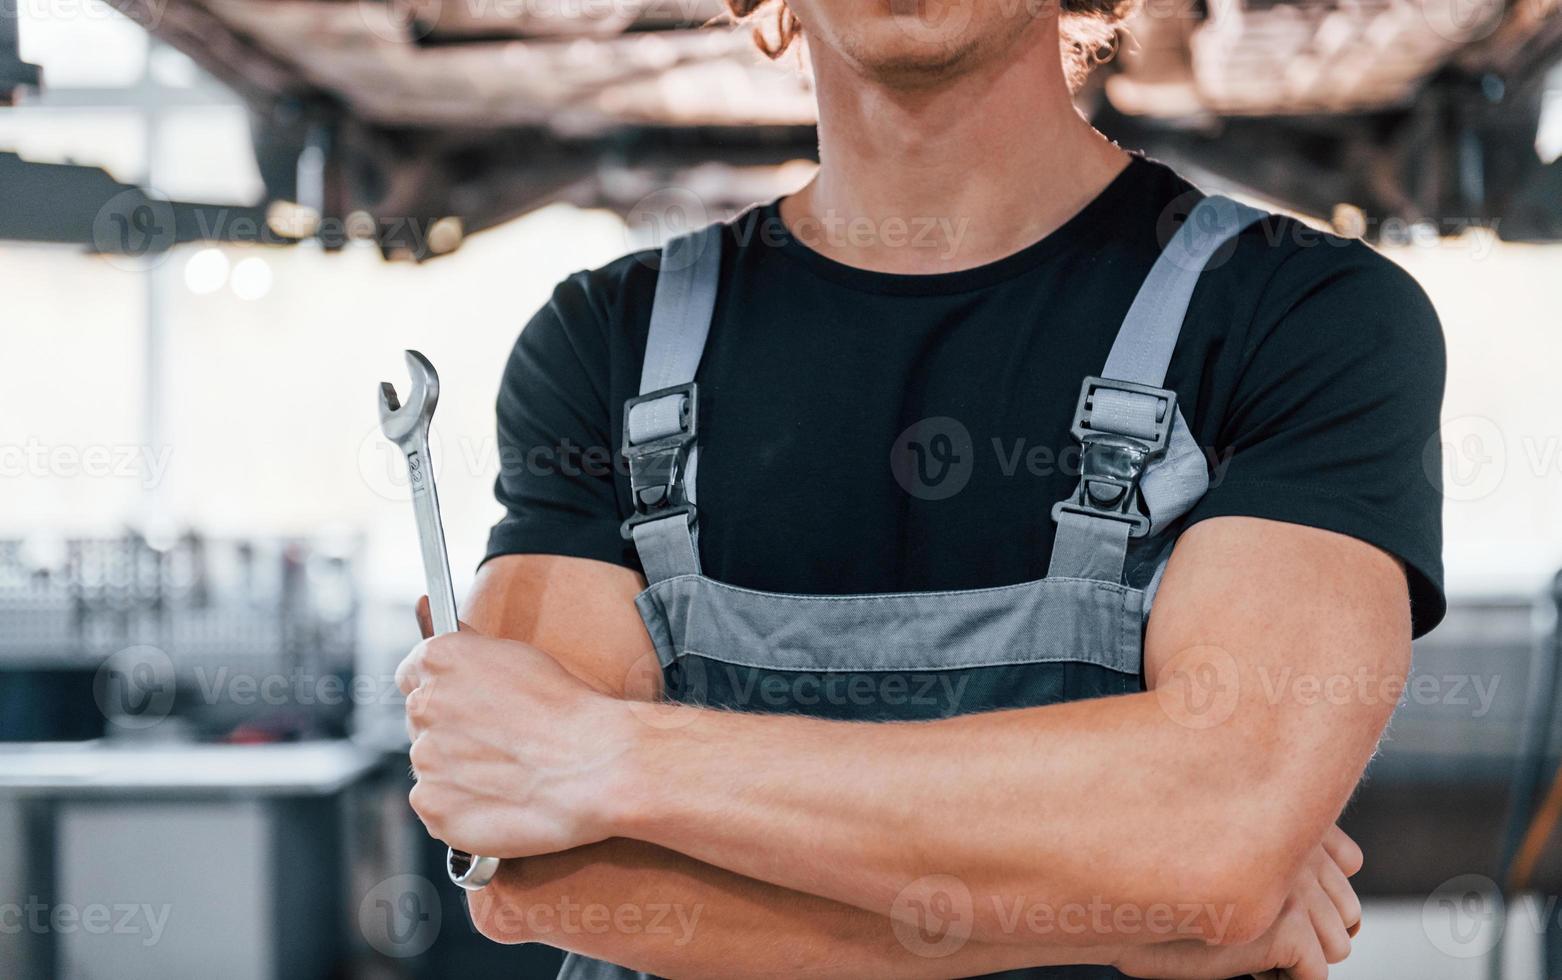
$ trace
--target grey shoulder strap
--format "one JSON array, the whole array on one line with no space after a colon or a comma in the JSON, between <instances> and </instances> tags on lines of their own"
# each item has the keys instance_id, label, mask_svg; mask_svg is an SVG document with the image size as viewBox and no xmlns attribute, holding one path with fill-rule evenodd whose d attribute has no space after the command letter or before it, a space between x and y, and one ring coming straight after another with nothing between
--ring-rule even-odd
<instances>
[{"instance_id":1,"label":"grey shoulder strap","mask_svg":"<svg viewBox=\"0 0 1562 980\"><path fill-rule=\"evenodd\" d=\"M624 454L629 462L634 514L625 524L625 534L634 541L649 583L699 571L694 504L696 491L698 398L694 381L707 339L718 292L724 225L716 224L672 240L663 248L638 396L626 404L624 426Z\"/></svg>"},{"instance_id":2,"label":"grey shoulder strap","mask_svg":"<svg viewBox=\"0 0 1562 980\"><path fill-rule=\"evenodd\" d=\"M1163 250L1137 294L1116 337L1102 373L1104 377L1158 387L1163 384L1196 283L1218 251L1245 228L1266 216L1265 212L1219 195L1202 198L1195 206Z\"/></svg>"},{"instance_id":3,"label":"grey shoulder strap","mask_svg":"<svg viewBox=\"0 0 1562 980\"><path fill-rule=\"evenodd\" d=\"M671 240L663 249L648 334L646 354L641 373L640 395L644 396L693 381L703 354L716 301L722 248L723 225L715 224ZM650 438L654 433L648 430L641 437Z\"/></svg>"},{"instance_id":4,"label":"grey shoulder strap","mask_svg":"<svg viewBox=\"0 0 1562 980\"><path fill-rule=\"evenodd\" d=\"M1197 280L1223 246L1265 213L1223 196L1202 198L1168 242L1138 292L1120 328L1100 377L1085 379L1073 430L1083 444L1080 485L1072 497L1053 508L1058 527L1048 575L1121 582L1130 538L1157 532L1189 510L1209 487L1205 460L1176 404L1176 394L1162 387ZM1139 514L1138 500L1143 499L1149 517Z\"/></svg>"}]
</instances>

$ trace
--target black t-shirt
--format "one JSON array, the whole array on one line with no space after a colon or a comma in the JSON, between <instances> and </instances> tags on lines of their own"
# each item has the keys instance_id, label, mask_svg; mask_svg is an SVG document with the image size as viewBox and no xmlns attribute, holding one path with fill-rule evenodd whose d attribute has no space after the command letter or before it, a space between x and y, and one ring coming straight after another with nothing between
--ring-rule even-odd
<instances>
[{"instance_id":1,"label":"black t-shirt","mask_svg":"<svg viewBox=\"0 0 1562 980\"><path fill-rule=\"evenodd\" d=\"M1046 575L1055 530L1050 508L1078 486L1077 450L1069 430L1082 379L1099 372L1128 307L1166 240L1198 194L1169 168L1137 157L1093 202L1043 240L992 264L942 275L900 275L866 271L830 260L787 233L774 204L749 211L729 228L716 311L700 371L699 539L704 573L720 581L765 591L824 594L973 589L1029 581ZM1254 224L1213 260L1199 281L1167 378L1197 440L1211 458L1212 487L1187 520L1238 514L1318 527L1360 538L1400 558L1407 566L1416 634L1430 630L1444 615L1437 427L1446 363L1441 331L1430 302L1408 274L1361 243L1324 235L1288 218ZM619 456L623 401L637 394L659 258L652 250L567 278L522 332L506 369L497 405L501 469L495 492L509 513L491 532L488 555L544 552L640 566L618 528L630 510L626 469ZM921 438L939 451L908 471L903 440Z\"/></svg>"}]
</instances>

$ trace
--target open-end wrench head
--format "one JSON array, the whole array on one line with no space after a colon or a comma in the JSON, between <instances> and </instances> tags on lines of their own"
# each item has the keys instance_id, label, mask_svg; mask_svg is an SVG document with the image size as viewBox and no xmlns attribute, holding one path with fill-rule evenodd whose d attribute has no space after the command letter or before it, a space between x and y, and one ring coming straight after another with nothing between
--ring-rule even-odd
<instances>
[{"instance_id":1,"label":"open-end wrench head","mask_svg":"<svg viewBox=\"0 0 1562 980\"><path fill-rule=\"evenodd\" d=\"M379 392L379 412L382 430L387 438L405 450L414 439L426 433L429 422L437 405L439 390L438 375L432 364L419 351L407 350L405 356L412 383L410 394L404 403L399 401L394 384L382 381Z\"/></svg>"}]
</instances>

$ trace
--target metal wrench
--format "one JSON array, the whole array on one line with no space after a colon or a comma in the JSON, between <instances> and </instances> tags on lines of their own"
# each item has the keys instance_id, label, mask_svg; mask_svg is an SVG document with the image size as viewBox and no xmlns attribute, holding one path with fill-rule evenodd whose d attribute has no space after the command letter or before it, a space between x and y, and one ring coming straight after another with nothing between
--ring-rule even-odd
<instances>
[{"instance_id":1,"label":"metal wrench","mask_svg":"<svg viewBox=\"0 0 1562 980\"><path fill-rule=\"evenodd\" d=\"M405 454L429 601L434 636L458 631L457 609L428 443L430 421L438 402L439 380L433 365L421 353L409 349L404 353L413 384L409 399L402 405L392 383L381 382L379 394L379 412L383 434ZM477 891L490 883L499 869L500 859L474 855L450 848L447 855L447 873L454 884L468 891Z\"/></svg>"}]
</instances>

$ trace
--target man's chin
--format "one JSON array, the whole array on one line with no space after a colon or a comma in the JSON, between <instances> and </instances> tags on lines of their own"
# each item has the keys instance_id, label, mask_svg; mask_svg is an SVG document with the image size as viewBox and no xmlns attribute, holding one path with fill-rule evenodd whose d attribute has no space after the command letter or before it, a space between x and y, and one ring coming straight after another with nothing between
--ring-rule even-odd
<instances>
[{"instance_id":1,"label":"man's chin","mask_svg":"<svg viewBox=\"0 0 1562 980\"><path fill-rule=\"evenodd\" d=\"M969 37L952 34L945 37L911 38L891 25L858 35L857 43L845 45L845 52L863 74L879 82L897 87L918 88L937 84L960 74L976 60L974 56L979 47Z\"/></svg>"},{"instance_id":2,"label":"man's chin","mask_svg":"<svg viewBox=\"0 0 1562 980\"><path fill-rule=\"evenodd\" d=\"M993 17L990 11L979 11L975 0L855 0L864 4L856 13L837 46L866 76L890 85L920 88L941 83L975 68L987 58L998 55L1035 21Z\"/></svg>"}]
</instances>

